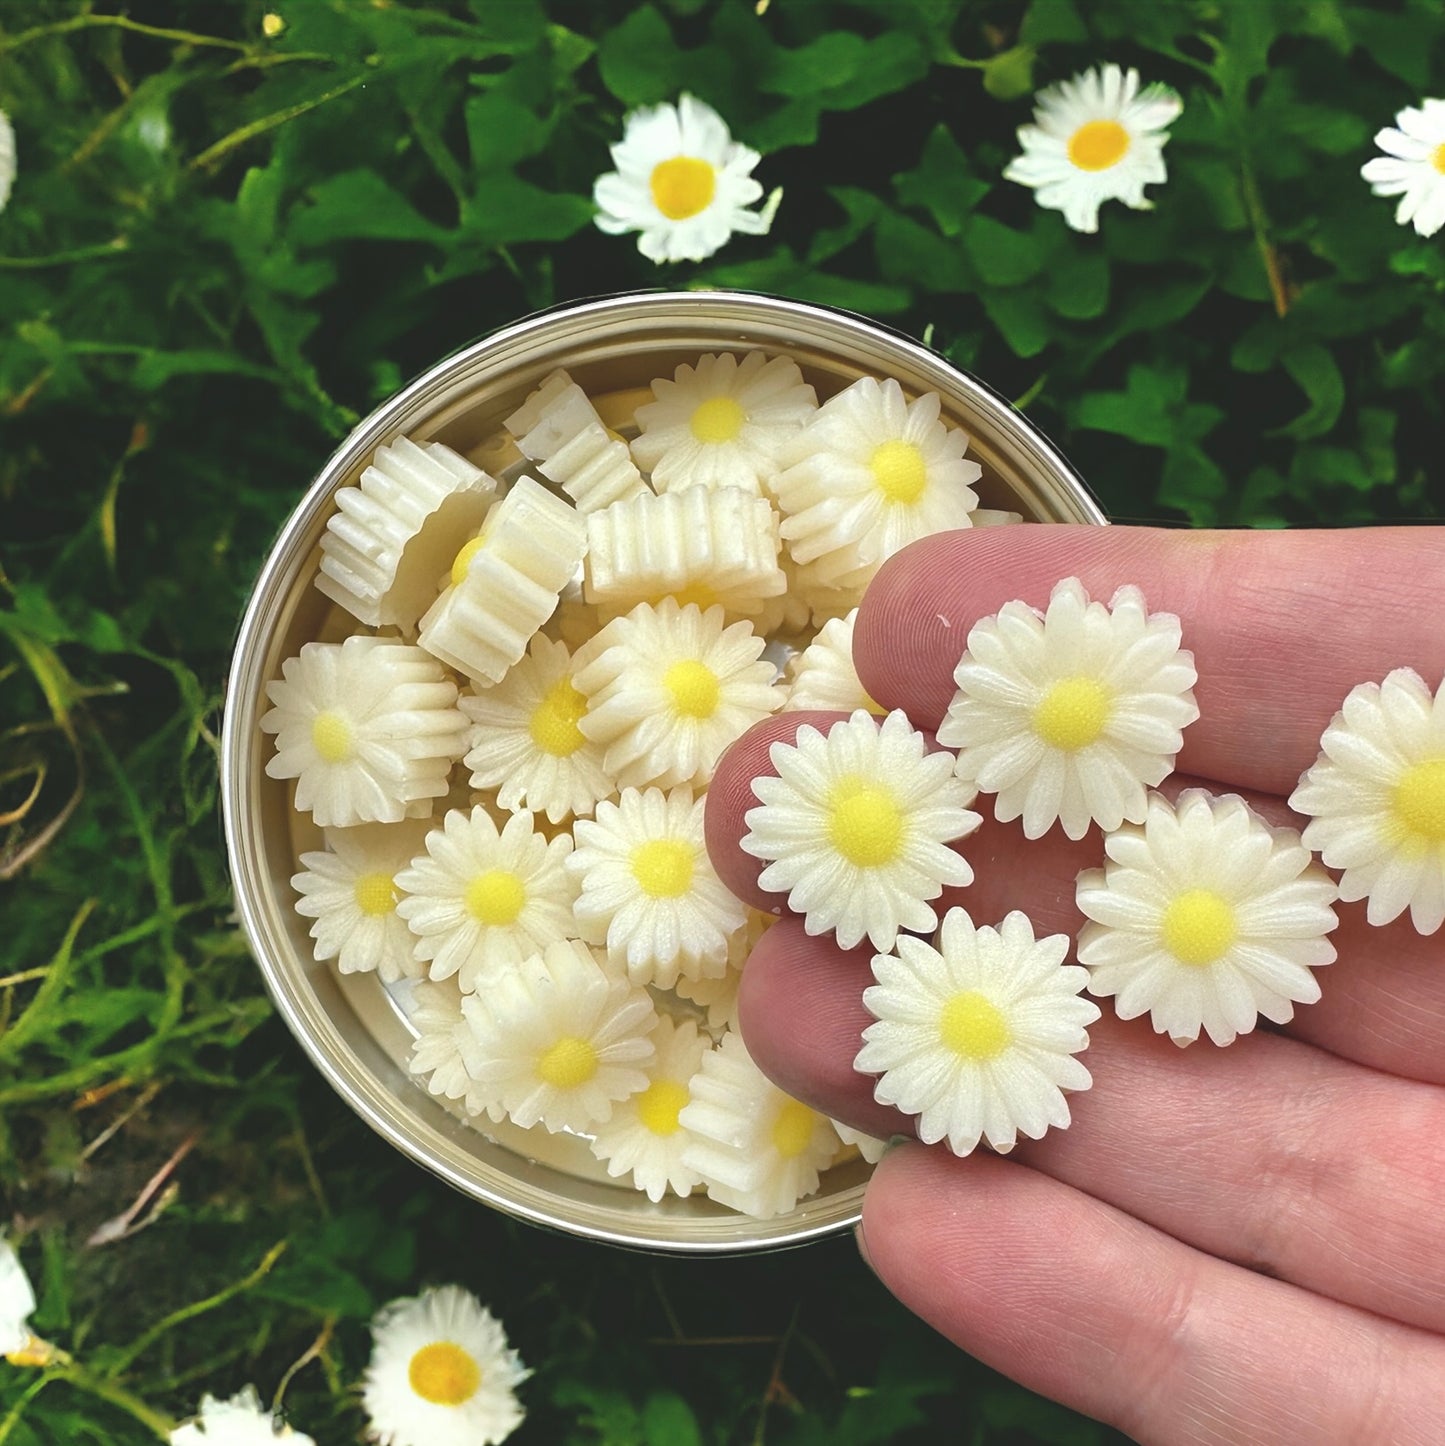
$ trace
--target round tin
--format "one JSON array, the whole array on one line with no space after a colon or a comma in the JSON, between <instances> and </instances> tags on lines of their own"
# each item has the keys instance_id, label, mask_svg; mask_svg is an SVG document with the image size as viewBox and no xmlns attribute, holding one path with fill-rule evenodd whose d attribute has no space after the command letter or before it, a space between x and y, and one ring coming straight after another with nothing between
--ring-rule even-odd
<instances>
[{"instance_id":1,"label":"round tin","mask_svg":"<svg viewBox=\"0 0 1445 1446\"><path fill-rule=\"evenodd\" d=\"M291 808L287 786L263 772L271 745L258 728L266 684L307 640L343 636L356 626L312 586L335 491L356 481L378 447L399 437L443 442L492 472L509 459L502 421L550 371L565 366L614 426L649 396L649 382L706 352L759 349L792 356L824 399L864 374L895 378L909 395L938 391L945 420L970 434L970 454L985 470L978 485L982 506L1014 510L1035 521L1102 523L1106 520L1078 476L1044 437L1008 403L919 344L850 314L756 294L694 292L624 295L556 309L503 329L439 363L364 419L325 465L284 526L260 574L241 623L228 682L221 760L224 822L238 915L277 1009L315 1064L352 1109L397 1148L473 1198L531 1222L617 1245L678 1254L725 1254L798 1245L856 1224L868 1167L857 1159L827 1171L819 1192L779 1218L756 1221L696 1195L653 1203L642 1193L609 1179L580 1137L467 1122L459 1107L432 1097L405 1067L414 1034L399 1003L372 975L343 975L316 960L289 881L299 850L319 846L320 831Z\"/></svg>"}]
</instances>

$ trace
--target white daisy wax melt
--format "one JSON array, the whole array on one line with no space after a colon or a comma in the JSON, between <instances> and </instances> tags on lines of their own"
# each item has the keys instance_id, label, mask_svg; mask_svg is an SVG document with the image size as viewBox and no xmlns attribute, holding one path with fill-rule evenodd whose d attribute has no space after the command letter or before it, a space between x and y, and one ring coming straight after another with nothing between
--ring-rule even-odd
<instances>
[{"instance_id":1,"label":"white daisy wax melt","mask_svg":"<svg viewBox=\"0 0 1445 1446\"><path fill-rule=\"evenodd\" d=\"M785 709L789 711L812 710L852 712L861 708L880 717L887 711L866 693L853 662L852 639L857 613L856 607L844 617L830 620L821 627L812 641L789 665L790 685Z\"/></svg>"}]
</instances>

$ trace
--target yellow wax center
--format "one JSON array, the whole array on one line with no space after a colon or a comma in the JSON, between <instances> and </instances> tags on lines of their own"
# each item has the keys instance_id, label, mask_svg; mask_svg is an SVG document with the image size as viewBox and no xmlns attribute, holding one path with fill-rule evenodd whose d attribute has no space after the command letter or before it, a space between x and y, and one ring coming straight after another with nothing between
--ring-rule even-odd
<instances>
[{"instance_id":1,"label":"yellow wax center","mask_svg":"<svg viewBox=\"0 0 1445 1446\"><path fill-rule=\"evenodd\" d=\"M1404 773L1395 787L1393 801L1396 818L1411 834L1430 842L1445 841L1445 758L1415 764Z\"/></svg>"},{"instance_id":2,"label":"yellow wax center","mask_svg":"<svg viewBox=\"0 0 1445 1446\"><path fill-rule=\"evenodd\" d=\"M1093 678L1081 676L1062 680L1052 685L1035 709L1032 722L1036 733L1044 743L1071 753L1094 743L1102 733L1108 721L1111 703L1108 691Z\"/></svg>"},{"instance_id":3,"label":"yellow wax center","mask_svg":"<svg viewBox=\"0 0 1445 1446\"><path fill-rule=\"evenodd\" d=\"M891 440L876 448L870 457L869 465L878 488L889 501L906 505L916 503L924 492L927 481L927 471L920 449L912 443L899 440Z\"/></svg>"},{"instance_id":4,"label":"yellow wax center","mask_svg":"<svg viewBox=\"0 0 1445 1446\"><path fill-rule=\"evenodd\" d=\"M717 709L720 693L720 684L717 675L701 661L690 659L675 663L669 667L663 677L663 685L671 699L673 711L684 716L697 719L710 718Z\"/></svg>"},{"instance_id":5,"label":"yellow wax center","mask_svg":"<svg viewBox=\"0 0 1445 1446\"><path fill-rule=\"evenodd\" d=\"M816 1112L799 1101L789 1100L783 1104L774 1120L771 1132L772 1142L779 1155L785 1159L792 1159L802 1154L810 1145L818 1116Z\"/></svg>"},{"instance_id":6,"label":"yellow wax center","mask_svg":"<svg viewBox=\"0 0 1445 1446\"><path fill-rule=\"evenodd\" d=\"M671 597L681 608L693 603L704 611L717 602L717 595L711 587L699 580L691 580L682 587L658 595L651 600L654 606L664 597Z\"/></svg>"},{"instance_id":7,"label":"yellow wax center","mask_svg":"<svg viewBox=\"0 0 1445 1446\"><path fill-rule=\"evenodd\" d=\"M971 990L958 993L948 999L941 1014L939 1028L941 1042L962 1059L975 1062L984 1062L994 1059L1008 1048L1012 1040L1012 1034L1003 1012L981 992Z\"/></svg>"},{"instance_id":8,"label":"yellow wax center","mask_svg":"<svg viewBox=\"0 0 1445 1446\"><path fill-rule=\"evenodd\" d=\"M587 701L584 695L576 689L569 677L563 677L550 687L532 714L529 724L529 735L540 751L555 757L567 757L576 752L586 742L578 724L586 712Z\"/></svg>"},{"instance_id":9,"label":"yellow wax center","mask_svg":"<svg viewBox=\"0 0 1445 1446\"><path fill-rule=\"evenodd\" d=\"M515 922L526 902L525 888L516 874L507 870L488 870L473 879L467 886L464 896L464 904L469 913L481 923L488 926L506 926Z\"/></svg>"},{"instance_id":10,"label":"yellow wax center","mask_svg":"<svg viewBox=\"0 0 1445 1446\"><path fill-rule=\"evenodd\" d=\"M1445 142L1436 147L1432 154L1431 159L1434 168L1441 173L1445 173Z\"/></svg>"},{"instance_id":11,"label":"yellow wax center","mask_svg":"<svg viewBox=\"0 0 1445 1446\"><path fill-rule=\"evenodd\" d=\"M1198 888L1184 892L1174 899L1165 911L1161 927L1163 945L1181 964L1203 966L1213 963L1226 953L1237 938L1238 930L1234 908L1213 890Z\"/></svg>"},{"instance_id":12,"label":"yellow wax center","mask_svg":"<svg viewBox=\"0 0 1445 1446\"><path fill-rule=\"evenodd\" d=\"M712 202L716 189L716 171L712 164L696 157L678 156L661 162L653 168L650 180L652 198L659 211L670 220L683 220L701 213Z\"/></svg>"},{"instance_id":13,"label":"yellow wax center","mask_svg":"<svg viewBox=\"0 0 1445 1446\"><path fill-rule=\"evenodd\" d=\"M1130 147L1130 134L1119 122L1112 120L1095 120L1085 123L1076 130L1068 142L1068 156L1071 163L1079 169L1094 172L1108 169L1123 159Z\"/></svg>"},{"instance_id":14,"label":"yellow wax center","mask_svg":"<svg viewBox=\"0 0 1445 1446\"><path fill-rule=\"evenodd\" d=\"M828 800L828 836L834 848L850 862L861 867L877 867L893 862L902 847L904 818L890 791L855 778L844 778L833 787Z\"/></svg>"},{"instance_id":15,"label":"yellow wax center","mask_svg":"<svg viewBox=\"0 0 1445 1446\"><path fill-rule=\"evenodd\" d=\"M354 885L354 896L357 907L364 916L377 917L388 915L394 910L396 902L392 875L379 871L358 876Z\"/></svg>"},{"instance_id":16,"label":"yellow wax center","mask_svg":"<svg viewBox=\"0 0 1445 1446\"><path fill-rule=\"evenodd\" d=\"M355 744L351 728L345 719L333 712L322 712L315 717L312 726L312 740L314 748L323 760L329 763L339 763L347 761L353 756Z\"/></svg>"},{"instance_id":17,"label":"yellow wax center","mask_svg":"<svg viewBox=\"0 0 1445 1446\"><path fill-rule=\"evenodd\" d=\"M590 1081L597 1072L598 1060L596 1051L590 1042L577 1036L564 1036L556 1041L537 1061L537 1073L545 1083L559 1089L573 1089Z\"/></svg>"},{"instance_id":18,"label":"yellow wax center","mask_svg":"<svg viewBox=\"0 0 1445 1446\"><path fill-rule=\"evenodd\" d=\"M644 843L633 849L630 859L631 872L644 893L654 899L676 898L687 892L692 883L696 853L694 846L684 841L672 839L656 839Z\"/></svg>"},{"instance_id":19,"label":"yellow wax center","mask_svg":"<svg viewBox=\"0 0 1445 1446\"><path fill-rule=\"evenodd\" d=\"M450 574L452 585L460 585L465 578L474 558L485 544L485 530L465 543L458 551L453 562Z\"/></svg>"},{"instance_id":20,"label":"yellow wax center","mask_svg":"<svg viewBox=\"0 0 1445 1446\"><path fill-rule=\"evenodd\" d=\"M447 1406L459 1406L474 1396L481 1383L482 1373L476 1360L460 1346L450 1341L441 1341L426 1344L414 1354L409 1364L408 1379L413 1392L427 1402Z\"/></svg>"},{"instance_id":21,"label":"yellow wax center","mask_svg":"<svg viewBox=\"0 0 1445 1446\"><path fill-rule=\"evenodd\" d=\"M638 1118L647 1130L658 1136L670 1136L679 1129L679 1114L689 1101L689 1090L685 1085L667 1080L657 1080L647 1087L638 1098L637 1107Z\"/></svg>"},{"instance_id":22,"label":"yellow wax center","mask_svg":"<svg viewBox=\"0 0 1445 1446\"><path fill-rule=\"evenodd\" d=\"M693 436L697 441L707 444L719 444L734 441L747 420L747 414L741 405L731 397L717 396L701 403L692 414L690 425Z\"/></svg>"}]
</instances>

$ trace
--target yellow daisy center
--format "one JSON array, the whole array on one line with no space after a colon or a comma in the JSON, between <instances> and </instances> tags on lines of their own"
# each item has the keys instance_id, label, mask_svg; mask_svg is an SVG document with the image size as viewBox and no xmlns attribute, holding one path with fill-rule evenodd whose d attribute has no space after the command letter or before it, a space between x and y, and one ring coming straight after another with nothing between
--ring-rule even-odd
<instances>
[{"instance_id":1,"label":"yellow daisy center","mask_svg":"<svg viewBox=\"0 0 1445 1446\"><path fill-rule=\"evenodd\" d=\"M485 543L485 530L465 543L458 551L453 562L450 575L452 585L460 585L467 575L473 560Z\"/></svg>"},{"instance_id":2,"label":"yellow daisy center","mask_svg":"<svg viewBox=\"0 0 1445 1446\"><path fill-rule=\"evenodd\" d=\"M948 999L941 1014L939 1028L941 1042L962 1059L974 1062L984 1062L994 1059L1008 1048L1012 1041L1012 1034L1003 1012L978 990L958 992Z\"/></svg>"},{"instance_id":3,"label":"yellow daisy center","mask_svg":"<svg viewBox=\"0 0 1445 1446\"><path fill-rule=\"evenodd\" d=\"M467 886L464 896L464 904L468 912L481 923L488 926L506 926L515 922L526 902L526 892L522 882L515 873L507 870L489 870L474 878Z\"/></svg>"},{"instance_id":4,"label":"yellow daisy center","mask_svg":"<svg viewBox=\"0 0 1445 1446\"><path fill-rule=\"evenodd\" d=\"M429 1403L447 1406L459 1406L474 1396L481 1384L482 1372L476 1360L460 1345L448 1340L426 1344L412 1356L408 1370L409 1383L414 1393Z\"/></svg>"},{"instance_id":5,"label":"yellow daisy center","mask_svg":"<svg viewBox=\"0 0 1445 1446\"><path fill-rule=\"evenodd\" d=\"M654 839L633 848L629 863L634 879L648 897L656 899L676 898L687 892L692 883L696 852L694 846L684 841L672 839Z\"/></svg>"},{"instance_id":6,"label":"yellow daisy center","mask_svg":"<svg viewBox=\"0 0 1445 1446\"><path fill-rule=\"evenodd\" d=\"M888 790L852 777L840 780L832 789L828 802L827 834L832 845L849 862L861 867L880 867L895 860L903 843L903 815L894 797Z\"/></svg>"},{"instance_id":7,"label":"yellow daisy center","mask_svg":"<svg viewBox=\"0 0 1445 1446\"><path fill-rule=\"evenodd\" d=\"M586 712L587 701L584 695L576 689L569 677L563 677L549 688L533 712L529 724L529 733L532 740L542 752L555 757L569 757L586 742L578 724Z\"/></svg>"},{"instance_id":8,"label":"yellow daisy center","mask_svg":"<svg viewBox=\"0 0 1445 1446\"><path fill-rule=\"evenodd\" d=\"M771 1132L772 1142L778 1154L785 1159L794 1159L808 1149L812 1139L816 1121L818 1117L815 1111L798 1101L789 1100L783 1104L774 1120Z\"/></svg>"},{"instance_id":9,"label":"yellow daisy center","mask_svg":"<svg viewBox=\"0 0 1445 1446\"><path fill-rule=\"evenodd\" d=\"M1109 169L1124 158L1131 145L1129 133L1117 120L1093 120L1079 127L1070 138L1068 145L1068 159L1078 169L1093 172Z\"/></svg>"},{"instance_id":10,"label":"yellow daisy center","mask_svg":"<svg viewBox=\"0 0 1445 1446\"><path fill-rule=\"evenodd\" d=\"M1045 744L1073 753L1095 742L1102 733L1108 721L1111 704L1109 692L1093 678L1082 676L1062 680L1052 685L1035 709L1032 722L1035 732Z\"/></svg>"},{"instance_id":11,"label":"yellow daisy center","mask_svg":"<svg viewBox=\"0 0 1445 1446\"><path fill-rule=\"evenodd\" d=\"M638 1098L637 1109L638 1118L646 1129L656 1136L670 1136L679 1129L679 1114L689 1101L689 1091L686 1086L669 1080L658 1080L649 1085Z\"/></svg>"},{"instance_id":12,"label":"yellow daisy center","mask_svg":"<svg viewBox=\"0 0 1445 1446\"><path fill-rule=\"evenodd\" d=\"M918 446L905 441L893 440L884 443L874 450L869 460L869 466L878 488L890 502L907 505L917 502L924 492L927 481L927 469Z\"/></svg>"},{"instance_id":13,"label":"yellow daisy center","mask_svg":"<svg viewBox=\"0 0 1445 1446\"><path fill-rule=\"evenodd\" d=\"M698 719L709 719L717 709L720 695L720 683L716 674L699 660L689 659L674 663L663 676L663 684L671 699L673 710L682 716Z\"/></svg>"},{"instance_id":14,"label":"yellow daisy center","mask_svg":"<svg viewBox=\"0 0 1445 1446\"><path fill-rule=\"evenodd\" d=\"M678 156L661 162L653 168L650 180L651 195L658 210L670 220L683 220L699 214L712 202L716 189L716 170L712 164L696 157Z\"/></svg>"},{"instance_id":15,"label":"yellow daisy center","mask_svg":"<svg viewBox=\"0 0 1445 1446\"><path fill-rule=\"evenodd\" d=\"M1404 773L1394 788L1393 806L1396 819L1412 835L1429 842L1445 841L1445 758L1415 764Z\"/></svg>"},{"instance_id":16,"label":"yellow daisy center","mask_svg":"<svg viewBox=\"0 0 1445 1446\"><path fill-rule=\"evenodd\" d=\"M734 441L747 420L747 414L741 405L731 397L717 396L701 403L692 414L690 428L695 439L703 444L720 444Z\"/></svg>"},{"instance_id":17,"label":"yellow daisy center","mask_svg":"<svg viewBox=\"0 0 1445 1446\"><path fill-rule=\"evenodd\" d=\"M577 1036L564 1036L556 1041L537 1061L537 1074L547 1084L558 1089L573 1089L589 1082L597 1072L598 1064L597 1052L590 1042Z\"/></svg>"},{"instance_id":18,"label":"yellow daisy center","mask_svg":"<svg viewBox=\"0 0 1445 1446\"><path fill-rule=\"evenodd\" d=\"M1235 911L1227 901L1214 891L1199 888L1184 892L1174 899L1165 911L1161 926L1161 936L1164 946L1181 963L1193 966L1211 965L1226 953L1236 940L1238 933Z\"/></svg>"},{"instance_id":19,"label":"yellow daisy center","mask_svg":"<svg viewBox=\"0 0 1445 1446\"><path fill-rule=\"evenodd\" d=\"M1431 157L1431 161L1435 169L1445 175L1445 143L1441 143L1434 151Z\"/></svg>"},{"instance_id":20,"label":"yellow daisy center","mask_svg":"<svg viewBox=\"0 0 1445 1446\"><path fill-rule=\"evenodd\" d=\"M351 728L345 719L333 712L322 712L315 717L312 726L312 741L314 749L324 761L335 764L348 761L354 753L355 742Z\"/></svg>"},{"instance_id":21,"label":"yellow daisy center","mask_svg":"<svg viewBox=\"0 0 1445 1446\"><path fill-rule=\"evenodd\" d=\"M395 898L392 875L382 872L374 872L358 876L354 885L355 903L362 914L371 917L378 917L390 914L395 908Z\"/></svg>"}]
</instances>

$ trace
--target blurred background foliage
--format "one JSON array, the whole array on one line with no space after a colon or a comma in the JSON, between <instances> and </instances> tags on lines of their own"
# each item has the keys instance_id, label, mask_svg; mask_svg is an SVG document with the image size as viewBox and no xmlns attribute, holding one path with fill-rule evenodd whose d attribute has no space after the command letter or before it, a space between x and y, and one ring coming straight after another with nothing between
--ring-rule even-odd
<instances>
[{"instance_id":1,"label":"blurred background foliage","mask_svg":"<svg viewBox=\"0 0 1445 1446\"><path fill-rule=\"evenodd\" d=\"M1258 0L771 0L437 0L106 0L8 0L0 9L0 102L18 133L19 175L0 239L0 1211L43 1297L33 1325L75 1356L45 1373L0 1366L0 1443L151 1441L200 1396L254 1382L325 1446L358 1438L367 1316L387 1298L456 1277L492 1304L536 1374L519 1442L688 1443L1105 1442L1112 1434L1009 1385L949 1349L888 1300L845 1243L731 1265L647 1260L544 1235L471 1206L380 1145L321 1084L269 1009L231 913L216 812L215 737L229 642L257 565L300 492L357 418L436 358L531 310L587 295L651 286L752 288L852 308L920 337L1018 403L1063 447L1116 518L1248 526L1439 519L1445 490L1427 471L1445 367L1445 248L1399 227L1358 176L1376 128L1445 84L1445 19L1436 1ZM739 239L706 264L659 269L592 226L591 188L628 109L686 89L713 104L763 159L756 176L786 193L771 236ZM1099 236L1079 236L1001 176L1036 87L1110 60L1183 93L1152 213L1105 207Z\"/></svg>"}]
</instances>

